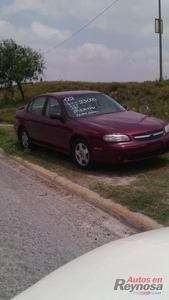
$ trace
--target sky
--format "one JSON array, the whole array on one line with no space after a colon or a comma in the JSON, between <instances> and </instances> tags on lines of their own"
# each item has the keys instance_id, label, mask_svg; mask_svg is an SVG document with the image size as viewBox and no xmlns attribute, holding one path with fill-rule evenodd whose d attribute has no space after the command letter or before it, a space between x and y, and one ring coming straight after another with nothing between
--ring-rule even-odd
<instances>
[{"instance_id":1,"label":"sky","mask_svg":"<svg viewBox=\"0 0 169 300\"><path fill-rule=\"evenodd\" d=\"M44 72L44 80L49 81L63 80L97 82L123 82L136 81L138 82L158 80L160 75L159 70L159 34L155 33L155 18L159 18L159 0L69 0L0 0L0 40L8 39L12 38L17 44L31 47L33 50L40 51L44 56L46 69ZM161 0L161 11L163 22L162 48L163 60L163 77L168 80L169 76L169 0Z\"/></svg>"}]
</instances>

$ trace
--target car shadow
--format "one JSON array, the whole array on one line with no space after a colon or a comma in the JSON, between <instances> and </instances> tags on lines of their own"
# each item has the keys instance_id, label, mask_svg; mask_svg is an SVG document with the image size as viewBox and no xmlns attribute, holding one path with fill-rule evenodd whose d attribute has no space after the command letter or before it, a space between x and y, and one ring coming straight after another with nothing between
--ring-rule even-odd
<instances>
[{"instance_id":1,"label":"car shadow","mask_svg":"<svg viewBox=\"0 0 169 300\"><path fill-rule=\"evenodd\" d=\"M164 167L169 166L169 155L164 155L166 156L155 157L147 159L141 161L131 162L123 164L109 165L111 164L98 164L96 169L95 172L98 172L103 175L110 174L108 175L127 176L132 176L151 171L163 169Z\"/></svg>"},{"instance_id":2,"label":"car shadow","mask_svg":"<svg viewBox=\"0 0 169 300\"><path fill-rule=\"evenodd\" d=\"M97 163L94 168L95 169L89 170L82 170L78 168L71 158L67 155L63 153L53 150L40 146L36 145L31 152L31 156L32 156L36 159L44 161L46 164L50 164L50 168L57 172L57 169L64 169L76 172L76 174L80 176L83 174L89 174L95 176L117 177L124 176L135 176L142 173L149 172L162 169L169 166L169 153L162 156L155 157L140 161L127 163L123 164L105 164Z\"/></svg>"}]
</instances>

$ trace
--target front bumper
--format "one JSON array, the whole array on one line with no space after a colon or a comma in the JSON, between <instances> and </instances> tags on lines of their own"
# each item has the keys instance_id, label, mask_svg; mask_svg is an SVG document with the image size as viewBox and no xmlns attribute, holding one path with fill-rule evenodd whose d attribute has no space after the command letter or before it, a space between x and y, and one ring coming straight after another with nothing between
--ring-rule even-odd
<instances>
[{"instance_id":1,"label":"front bumper","mask_svg":"<svg viewBox=\"0 0 169 300\"><path fill-rule=\"evenodd\" d=\"M169 152L169 134L166 134L166 135L159 139L158 139L151 141L142 142L136 141L132 141L124 143L110 143L106 142L100 146L93 146L93 150L94 160L98 162L107 163L122 163L141 160L149 158L154 156L158 156L163 154Z\"/></svg>"}]
</instances>

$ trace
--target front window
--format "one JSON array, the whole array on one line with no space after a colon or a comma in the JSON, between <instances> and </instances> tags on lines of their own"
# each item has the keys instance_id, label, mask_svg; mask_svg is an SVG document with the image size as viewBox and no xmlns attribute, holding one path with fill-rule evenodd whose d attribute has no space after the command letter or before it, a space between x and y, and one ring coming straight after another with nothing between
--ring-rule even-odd
<instances>
[{"instance_id":1,"label":"front window","mask_svg":"<svg viewBox=\"0 0 169 300\"><path fill-rule=\"evenodd\" d=\"M89 94L74 96L66 97L63 99L63 103L67 113L69 117L76 118L82 117L99 115L112 113L124 111L126 110L119 104L107 95L100 93L96 94Z\"/></svg>"},{"instance_id":2,"label":"front window","mask_svg":"<svg viewBox=\"0 0 169 300\"><path fill-rule=\"evenodd\" d=\"M61 108L59 103L57 99L56 98L51 96L51 97L48 98L48 101L46 106L45 115L49 117L53 114L57 114L59 113L60 115L61 111Z\"/></svg>"}]
</instances>

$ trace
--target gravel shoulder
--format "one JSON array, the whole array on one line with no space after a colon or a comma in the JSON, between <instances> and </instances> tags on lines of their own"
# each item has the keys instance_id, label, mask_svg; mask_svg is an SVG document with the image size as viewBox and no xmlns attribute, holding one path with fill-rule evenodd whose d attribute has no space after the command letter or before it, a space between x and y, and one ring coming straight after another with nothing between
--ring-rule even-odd
<instances>
[{"instance_id":1,"label":"gravel shoulder","mask_svg":"<svg viewBox=\"0 0 169 300\"><path fill-rule=\"evenodd\" d=\"M83 198L74 193L68 188L61 185L57 182L39 174L38 169L34 170L24 166L9 157L4 157L1 152L0 163L0 168L2 176L0 178L0 203L1 207L0 214L0 241L1 249L0 262L1 266L0 275L0 300L8 300L27 288L57 268L77 257L95 248L113 240L131 235L137 232L137 231L95 207L86 203Z\"/></svg>"}]
</instances>

